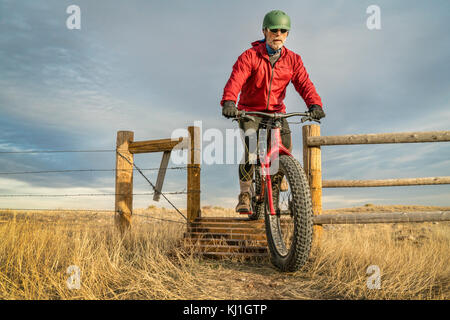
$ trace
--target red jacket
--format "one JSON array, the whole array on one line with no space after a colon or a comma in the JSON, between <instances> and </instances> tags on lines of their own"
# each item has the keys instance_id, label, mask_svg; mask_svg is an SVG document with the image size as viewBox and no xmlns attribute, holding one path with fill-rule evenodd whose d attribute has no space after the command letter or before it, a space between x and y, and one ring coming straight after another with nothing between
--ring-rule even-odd
<instances>
[{"instance_id":1,"label":"red jacket","mask_svg":"<svg viewBox=\"0 0 450 320\"><path fill-rule=\"evenodd\" d=\"M316 91L303 64L301 57L283 46L280 57L272 69L266 49L265 42L257 41L252 43L252 47L241 54L234 65L231 75L225 86L222 99L220 104L223 106L224 101L229 100L236 102L240 91L241 92L238 106L238 110L255 111L280 112L285 113L285 106L283 102L286 92L287 85L292 82L297 92L301 95L307 106L314 104L322 106L321 98Z\"/></svg>"}]
</instances>

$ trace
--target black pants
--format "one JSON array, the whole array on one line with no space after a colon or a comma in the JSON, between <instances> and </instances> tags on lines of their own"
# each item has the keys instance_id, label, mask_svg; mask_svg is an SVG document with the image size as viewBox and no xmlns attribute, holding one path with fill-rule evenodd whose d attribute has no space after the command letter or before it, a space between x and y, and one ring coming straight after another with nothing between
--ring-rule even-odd
<instances>
[{"instance_id":1,"label":"black pants","mask_svg":"<svg viewBox=\"0 0 450 320\"><path fill-rule=\"evenodd\" d=\"M257 141L259 138L259 130L261 127L262 121L268 121L260 117L255 117L255 121L244 119L239 120L239 126L243 133L242 137L244 145L244 158L239 167L239 179L242 181L250 181L253 177L254 165L258 156L257 151ZM291 148L291 133L287 119L282 119L281 137L283 145L290 150ZM268 138L267 146L270 146L270 131L267 132Z\"/></svg>"}]
</instances>

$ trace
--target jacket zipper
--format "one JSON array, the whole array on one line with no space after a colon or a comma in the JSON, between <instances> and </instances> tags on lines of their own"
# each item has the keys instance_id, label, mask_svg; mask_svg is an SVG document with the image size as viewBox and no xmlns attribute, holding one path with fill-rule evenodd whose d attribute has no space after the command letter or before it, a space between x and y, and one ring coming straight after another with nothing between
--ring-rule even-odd
<instances>
[{"instance_id":1,"label":"jacket zipper","mask_svg":"<svg viewBox=\"0 0 450 320\"><path fill-rule=\"evenodd\" d=\"M269 84L268 100L267 103L266 110L267 112L269 107L270 101L271 85L272 84L274 69L276 63L276 61L272 67L271 65L272 73L271 71L271 76ZM271 64L270 62L269 60L269 64Z\"/></svg>"}]
</instances>

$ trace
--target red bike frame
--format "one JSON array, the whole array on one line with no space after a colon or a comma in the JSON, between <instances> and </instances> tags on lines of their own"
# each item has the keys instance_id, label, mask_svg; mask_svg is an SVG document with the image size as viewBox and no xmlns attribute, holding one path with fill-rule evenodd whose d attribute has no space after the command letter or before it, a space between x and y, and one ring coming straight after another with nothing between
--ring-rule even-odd
<instances>
[{"instance_id":1,"label":"red bike frame","mask_svg":"<svg viewBox=\"0 0 450 320\"><path fill-rule=\"evenodd\" d=\"M270 166L273 161L281 155L286 155L292 157L292 155L288 149L283 145L280 132L280 128L271 128L271 141L269 149L262 162L260 158L261 166L261 176L263 181L261 189L260 199L263 199L264 191L264 186L266 187L268 200L269 209L272 216L276 214L273 203L272 192L272 183L270 175Z\"/></svg>"},{"instance_id":2,"label":"red bike frame","mask_svg":"<svg viewBox=\"0 0 450 320\"><path fill-rule=\"evenodd\" d=\"M267 189L268 205L271 216L276 214L274 207L272 196L272 182L270 176L270 165L281 155L285 155L293 157L289 150L283 145L280 132L279 122L278 125L270 129L271 135L271 142L267 152L264 156L259 153L259 157L261 166L261 175L262 181L261 188L261 192L257 197L258 201L264 200L265 188ZM295 116L303 116L301 123L308 121L315 121L319 123L321 122L317 119L313 119L309 112L301 113L294 113L284 114L283 116L277 117L275 113L272 117L276 119L276 121L281 118L285 118ZM245 111L238 111L237 116L234 120L238 120L242 116L253 120L251 115L257 115L266 116L267 114L262 112L250 111L246 113Z\"/></svg>"}]
</instances>

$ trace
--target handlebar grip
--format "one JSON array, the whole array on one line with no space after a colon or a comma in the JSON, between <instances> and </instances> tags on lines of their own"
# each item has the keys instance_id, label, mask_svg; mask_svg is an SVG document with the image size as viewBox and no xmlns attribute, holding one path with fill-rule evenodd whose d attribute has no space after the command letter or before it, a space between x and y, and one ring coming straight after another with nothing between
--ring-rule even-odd
<instances>
[{"instance_id":1,"label":"handlebar grip","mask_svg":"<svg viewBox=\"0 0 450 320\"><path fill-rule=\"evenodd\" d=\"M236 118L232 119L237 121L240 118L246 119L248 120L255 121L255 117L253 116L252 116L245 114L245 111L240 110L238 111L237 112L235 117Z\"/></svg>"}]
</instances>

